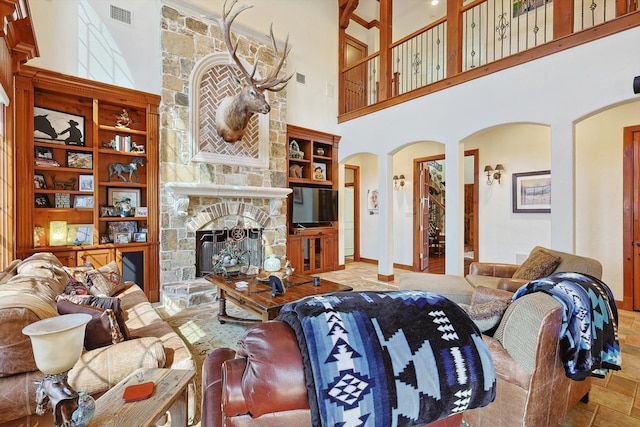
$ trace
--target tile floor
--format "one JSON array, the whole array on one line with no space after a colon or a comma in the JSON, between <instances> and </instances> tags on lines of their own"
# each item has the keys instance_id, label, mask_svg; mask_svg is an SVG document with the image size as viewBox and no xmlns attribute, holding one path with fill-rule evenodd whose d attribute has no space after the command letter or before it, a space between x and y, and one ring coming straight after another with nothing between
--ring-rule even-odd
<instances>
[{"instance_id":1,"label":"tile floor","mask_svg":"<svg viewBox=\"0 0 640 427\"><path fill-rule=\"evenodd\" d=\"M640 426L640 312L634 312L619 310L619 335L622 351L622 370L610 373L605 379L593 378L589 404L579 403L559 425L566 427L595 427L614 426L618 427L635 426ZM322 277L339 282L346 281L354 278L368 280L372 282L377 281L377 266L373 264L356 262L347 264L345 269L321 274ZM394 281L387 284L397 284L399 275L407 271L396 269L394 273Z\"/></svg>"}]
</instances>

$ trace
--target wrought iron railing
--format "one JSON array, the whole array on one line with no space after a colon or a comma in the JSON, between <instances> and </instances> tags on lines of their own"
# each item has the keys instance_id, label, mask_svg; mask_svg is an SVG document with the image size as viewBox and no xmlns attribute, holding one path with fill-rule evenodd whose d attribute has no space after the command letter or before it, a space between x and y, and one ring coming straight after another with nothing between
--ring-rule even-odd
<instances>
[{"instance_id":1,"label":"wrought iron railing","mask_svg":"<svg viewBox=\"0 0 640 427\"><path fill-rule=\"evenodd\" d=\"M392 76L380 76L382 52L376 52L342 70L343 89L340 95L340 114L343 115L419 89L508 57L546 44L550 42L637 13L637 0L574 0L572 4L565 0L477 0L464 2L455 16L447 16L390 45L388 49L390 65L382 68L389 69ZM455 40L447 39L448 22L461 23ZM580 43L590 41L602 36L601 32L593 32L582 37ZM615 31L640 25L637 19ZM391 84L391 89L380 91L383 84ZM461 56L454 61L449 59L457 55ZM380 93L388 94L384 100Z\"/></svg>"}]
</instances>

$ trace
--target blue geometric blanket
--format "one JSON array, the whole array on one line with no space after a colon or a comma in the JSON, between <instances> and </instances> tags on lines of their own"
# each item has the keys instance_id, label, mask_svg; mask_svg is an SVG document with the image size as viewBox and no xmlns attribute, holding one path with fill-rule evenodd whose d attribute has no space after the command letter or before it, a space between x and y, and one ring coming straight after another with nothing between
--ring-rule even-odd
<instances>
[{"instance_id":1,"label":"blue geometric blanket","mask_svg":"<svg viewBox=\"0 0 640 427\"><path fill-rule=\"evenodd\" d=\"M389 292L341 292L305 298L284 306L277 319L287 322L295 331L303 357L313 427L356 427L421 426L464 410L485 406L494 401L496 377L491 355L476 326L459 306L440 295L423 291L393 291Z\"/></svg>"},{"instance_id":2,"label":"blue geometric blanket","mask_svg":"<svg viewBox=\"0 0 640 427\"><path fill-rule=\"evenodd\" d=\"M621 357L617 326L618 314L614 297L608 286L592 276L571 272L555 273L548 277L535 280L521 287L514 295L513 300L533 292L543 292L549 294L563 305L563 324L560 332L562 359L567 377L576 380L583 380L589 376L604 377L610 369L621 370Z\"/></svg>"}]
</instances>

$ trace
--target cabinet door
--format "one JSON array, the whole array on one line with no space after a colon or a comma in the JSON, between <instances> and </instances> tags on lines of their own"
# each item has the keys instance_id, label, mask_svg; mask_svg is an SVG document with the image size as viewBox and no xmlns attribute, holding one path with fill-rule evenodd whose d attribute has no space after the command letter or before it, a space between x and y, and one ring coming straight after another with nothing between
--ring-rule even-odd
<instances>
[{"instance_id":1,"label":"cabinet door","mask_svg":"<svg viewBox=\"0 0 640 427\"><path fill-rule=\"evenodd\" d=\"M96 269L107 264L114 260L114 253L112 249L97 249L93 250L83 250L77 251L77 262L79 266L87 262L91 263Z\"/></svg>"},{"instance_id":2,"label":"cabinet door","mask_svg":"<svg viewBox=\"0 0 640 427\"><path fill-rule=\"evenodd\" d=\"M76 251L64 251L62 252L54 252L54 254L63 265L70 267L74 267L78 265L78 259Z\"/></svg>"},{"instance_id":3,"label":"cabinet door","mask_svg":"<svg viewBox=\"0 0 640 427\"><path fill-rule=\"evenodd\" d=\"M297 272L304 273L304 268L302 252L302 240L301 236L295 235L290 235L287 241L287 245L288 259L291 263L291 265Z\"/></svg>"},{"instance_id":4,"label":"cabinet door","mask_svg":"<svg viewBox=\"0 0 640 427\"><path fill-rule=\"evenodd\" d=\"M337 251L335 234L330 234L322 236L322 249L321 247L322 267L323 271L333 271L335 267L334 261L337 257L335 252Z\"/></svg>"}]
</instances>

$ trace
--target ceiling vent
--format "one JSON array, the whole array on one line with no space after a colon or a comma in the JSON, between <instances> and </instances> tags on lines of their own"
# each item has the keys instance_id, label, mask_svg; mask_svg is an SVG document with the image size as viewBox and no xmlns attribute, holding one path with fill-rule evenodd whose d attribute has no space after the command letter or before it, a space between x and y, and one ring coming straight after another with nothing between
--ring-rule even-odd
<instances>
[{"instance_id":1,"label":"ceiling vent","mask_svg":"<svg viewBox=\"0 0 640 427\"><path fill-rule=\"evenodd\" d=\"M132 11L128 10L112 5L110 5L110 17L114 20L132 26Z\"/></svg>"},{"instance_id":2,"label":"ceiling vent","mask_svg":"<svg viewBox=\"0 0 640 427\"><path fill-rule=\"evenodd\" d=\"M296 78L296 82L301 84L305 84L306 82L306 76L300 73L295 72L297 73L295 73Z\"/></svg>"}]
</instances>

